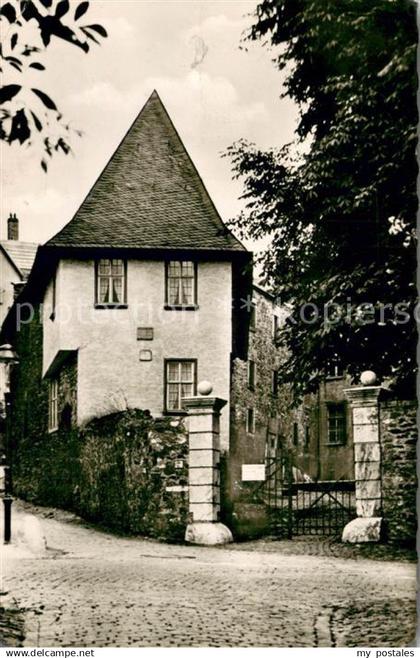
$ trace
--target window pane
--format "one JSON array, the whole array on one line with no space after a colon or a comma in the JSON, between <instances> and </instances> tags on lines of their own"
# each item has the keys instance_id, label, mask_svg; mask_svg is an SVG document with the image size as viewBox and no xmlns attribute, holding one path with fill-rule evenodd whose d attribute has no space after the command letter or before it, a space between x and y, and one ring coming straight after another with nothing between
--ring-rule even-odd
<instances>
[{"instance_id":1,"label":"window pane","mask_svg":"<svg viewBox=\"0 0 420 658\"><path fill-rule=\"evenodd\" d=\"M169 304L178 305L181 303L180 298L180 290L181 286L180 279L169 279L169 289L168 300Z\"/></svg>"},{"instance_id":2,"label":"window pane","mask_svg":"<svg viewBox=\"0 0 420 658\"><path fill-rule=\"evenodd\" d=\"M179 384L168 384L168 398L167 402L168 406L168 409L176 410L180 409L179 390Z\"/></svg>"},{"instance_id":3,"label":"window pane","mask_svg":"<svg viewBox=\"0 0 420 658\"><path fill-rule=\"evenodd\" d=\"M115 260L112 260L112 275L117 276L122 276L123 274L123 264L122 260L117 259L113 259Z\"/></svg>"},{"instance_id":4,"label":"window pane","mask_svg":"<svg viewBox=\"0 0 420 658\"><path fill-rule=\"evenodd\" d=\"M113 297L112 301L115 303L121 303L122 301L122 285L123 283L122 278L115 278L117 279L113 279Z\"/></svg>"},{"instance_id":5,"label":"window pane","mask_svg":"<svg viewBox=\"0 0 420 658\"><path fill-rule=\"evenodd\" d=\"M109 279L107 278L100 278L99 281L99 301L102 303L108 303L109 301Z\"/></svg>"},{"instance_id":6,"label":"window pane","mask_svg":"<svg viewBox=\"0 0 420 658\"><path fill-rule=\"evenodd\" d=\"M192 304L193 302L193 280L191 279L182 279L182 303L185 304Z\"/></svg>"},{"instance_id":7,"label":"window pane","mask_svg":"<svg viewBox=\"0 0 420 658\"><path fill-rule=\"evenodd\" d=\"M194 275L194 267L192 262L184 262L186 261L182 262L182 276L185 277L193 277Z\"/></svg>"},{"instance_id":8,"label":"window pane","mask_svg":"<svg viewBox=\"0 0 420 658\"><path fill-rule=\"evenodd\" d=\"M182 385L181 383L181 398L192 397L193 395L193 386L191 382L191 384L187 384L183 383Z\"/></svg>"},{"instance_id":9,"label":"window pane","mask_svg":"<svg viewBox=\"0 0 420 658\"><path fill-rule=\"evenodd\" d=\"M172 382L176 382L179 381L179 363L177 362L168 362L167 367L167 371L168 381Z\"/></svg>"},{"instance_id":10,"label":"window pane","mask_svg":"<svg viewBox=\"0 0 420 658\"><path fill-rule=\"evenodd\" d=\"M111 272L111 264L109 259L103 259L99 261L99 274L102 275L109 275Z\"/></svg>"},{"instance_id":11,"label":"window pane","mask_svg":"<svg viewBox=\"0 0 420 658\"><path fill-rule=\"evenodd\" d=\"M181 381L186 383L188 382L192 382L193 380L193 363L191 362L181 362Z\"/></svg>"},{"instance_id":12,"label":"window pane","mask_svg":"<svg viewBox=\"0 0 420 658\"><path fill-rule=\"evenodd\" d=\"M181 263L178 261L171 261L169 264L168 272L170 277L180 277L181 275Z\"/></svg>"}]
</instances>

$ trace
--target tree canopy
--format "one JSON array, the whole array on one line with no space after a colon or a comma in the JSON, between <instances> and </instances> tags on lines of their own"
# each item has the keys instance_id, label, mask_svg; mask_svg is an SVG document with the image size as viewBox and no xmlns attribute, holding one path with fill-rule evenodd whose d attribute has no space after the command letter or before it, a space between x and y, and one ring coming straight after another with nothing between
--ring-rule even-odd
<instances>
[{"instance_id":1,"label":"tree canopy","mask_svg":"<svg viewBox=\"0 0 420 658\"><path fill-rule=\"evenodd\" d=\"M90 2L85 1L70 6L69 0L10 0L0 4L0 25L2 36L0 47L0 70L3 82L0 92L0 139L8 143L31 144L37 137L44 155L40 164L46 172L48 159L55 152L60 151L66 154L71 151L70 140L72 129L64 120L55 101L31 80L31 73L45 71L45 66L42 62L42 55L54 37L63 40L88 54L91 43L100 44L99 37L106 37L107 33L103 25L85 23ZM80 131L73 130L80 135Z\"/></svg>"},{"instance_id":2,"label":"tree canopy","mask_svg":"<svg viewBox=\"0 0 420 658\"><path fill-rule=\"evenodd\" d=\"M370 368L402 394L412 389L415 372L416 327L414 313L416 297L415 274L416 175L417 89L416 59L417 33L414 1L400 0L264 0L258 5L247 40L260 40L272 49L275 65L285 72L285 93L297 103L300 111L295 140L282 148L264 151L242 139L228 149L235 175L244 182L245 211L231 223L245 236L254 239L270 236L270 245L262 257L263 279L290 309L290 316L279 336L281 344L287 347L289 356L279 374L282 381L292 383L297 396L317 386L329 362L339 362L353 377Z\"/></svg>"}]
</instances>

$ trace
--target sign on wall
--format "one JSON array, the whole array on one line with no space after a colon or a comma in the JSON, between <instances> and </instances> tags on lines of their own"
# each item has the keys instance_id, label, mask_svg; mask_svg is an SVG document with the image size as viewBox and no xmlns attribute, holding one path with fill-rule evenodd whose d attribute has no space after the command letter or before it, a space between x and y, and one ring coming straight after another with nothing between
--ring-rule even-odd
<instances>
[{"instance_id":1,"label":"sign on wall","mask_svg":"<svg viewBox=\"0 0 420 658\"><path fill-rule=\"evenodd\" d=\"M242 481L265 481L265 464L242 464Z\"/></svg>"}]
</instances>

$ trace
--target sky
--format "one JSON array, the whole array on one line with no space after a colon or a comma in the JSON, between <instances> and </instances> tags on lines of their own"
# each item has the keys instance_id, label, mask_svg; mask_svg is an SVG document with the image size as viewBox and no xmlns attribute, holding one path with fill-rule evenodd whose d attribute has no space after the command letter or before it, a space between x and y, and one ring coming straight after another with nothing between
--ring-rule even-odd
<instances>
[{"instance_id":1,"label":"sky","mask_svg":"<svg viewBox=\"0 0 420 658\"><path fill-rule=\"evenodd\" d=\"M20 219L20 236L22 240L41 243L49 239L71 219L128 128L153 90L158 91L218 210L225 221L235 216L242 207L240 181L233 181L229 160L220 156L236 139L245 138L262 147L280 146L292 140L297 118L297 109L290 100L280 98L282 90L282 75L272 63L273 53L259 44L250 44L246 50L240 48L241 34L251 23L257 0L93 0L87 15L90 23L101 23L110 35L87 53L54 38L39 60L45 65L46 71L31 70L31 79L23 82L40 88L52 97L70 126L83 131L83 137L72 137L73 154L53 156L46 174L40 167L41 151L34 146L27 148L1 143L2 166L0 224L0 238L6 238L7 216L14 211ZM70 2L76 8L78 0Z\"/></svg>"}]
</instances>

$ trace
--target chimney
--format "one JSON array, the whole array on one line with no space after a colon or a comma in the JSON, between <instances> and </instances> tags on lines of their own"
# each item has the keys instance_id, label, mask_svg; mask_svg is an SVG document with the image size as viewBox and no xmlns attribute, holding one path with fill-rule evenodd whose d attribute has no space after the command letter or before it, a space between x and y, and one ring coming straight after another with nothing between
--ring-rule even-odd
<instances>
[{"instance_id":1,"label":"chimney","mask_svg":"<svg viewBox=\"0 0 420 658\"><path fill-rule=\"evenodd\" d=\"M8 219L8 224L7 239L10 240L19 240L19 221L15 214L10 213L10 215Z\"/></svg>"}]
</instances>

